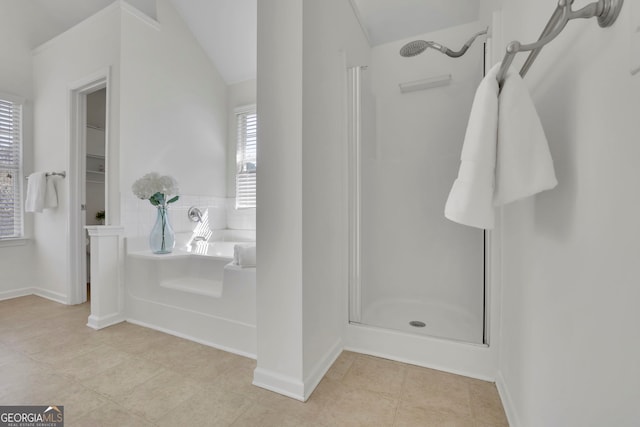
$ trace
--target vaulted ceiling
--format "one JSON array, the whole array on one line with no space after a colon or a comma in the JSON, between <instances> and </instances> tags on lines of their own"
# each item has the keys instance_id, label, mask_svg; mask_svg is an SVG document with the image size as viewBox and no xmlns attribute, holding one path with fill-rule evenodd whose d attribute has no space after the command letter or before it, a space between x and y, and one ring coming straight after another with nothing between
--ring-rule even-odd
<instances>
[{"instance_id":1,"label":"vaulted ceiling","mask_svg":"<svg viewBox=\"0 0 640 427\"><path fill-rule=\"evenodd\" d=\"M0 0L0 13L6 16L11 16L12 22L16 23L14 31L16 31L15 40L25 43L28 48L34 48L67 30L110 4L114 0Z\"/></svg>"},{"instance_id":2,"label":"vaulted ceiling","mask_svg":"<svg viewBox=\"0 0 640 427\"><path fill-rule=\"evenodd\" d=\"M212 60L228 84L255 78L257 50L257 0L169 0L181 15L202 47ZM480 0L350 0L362 27L373 46L452 26L474 21L478 18ZM115 0L0 0L0 13L10 13L23 23L20 27L23 34L16 35L32 48L61 33L112 3ZM144 11L154 10L154 0L126 0Z\"/></svg>"},{"instance_id":3,"label":"vaulted ceiling","mask_svg":"<svg viewBox=\"0 0 640 427\"><path fill-rule=\"evenodd\" d=\"M411 37L417 35L471 22L478 19L481 0L351 0L362 27L366 32L370 42L374 46Z\"/></svg>"},{"instance_id":4,"label":"vaulted ceiling","mask_svg":"<svg viewBox=\"0 0 640 427\"><path fill-rule=\"evenodd\" d=\"M230 84L255 78L257 65L257 0L170 0L181 15L204 50L212 59L225 81Z\"/></svg>"}]
</instances>

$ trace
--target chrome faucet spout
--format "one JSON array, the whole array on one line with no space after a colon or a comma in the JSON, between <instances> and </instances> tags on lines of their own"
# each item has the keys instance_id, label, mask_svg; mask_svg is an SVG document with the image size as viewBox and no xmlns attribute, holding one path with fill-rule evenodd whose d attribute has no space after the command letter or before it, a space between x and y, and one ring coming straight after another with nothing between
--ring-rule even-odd
<instances>
[{"instance_id":1,"label":"chrome faucet spout","mask_svg":"<svg viewBox=\"0 0 640 427\"><path fill-rule=\"evenodd\" d=\"M193 206L191 207L190 207L187 213L189 220L193 222L199 222L201 223L203 219L202 214L202 213L197 207Z\"/></svg>"}]
</instances>

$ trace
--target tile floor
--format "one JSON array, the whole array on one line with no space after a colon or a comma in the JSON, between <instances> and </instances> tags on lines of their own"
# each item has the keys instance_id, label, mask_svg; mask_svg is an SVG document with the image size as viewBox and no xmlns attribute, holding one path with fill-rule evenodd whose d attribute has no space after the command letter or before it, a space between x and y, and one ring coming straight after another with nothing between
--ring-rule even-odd
<instances>
[{"instance_id":1,"label":"tile floor","mask_svg":"<svg viewBox=\"0 0 640 427\"><path fill-rule=\"evenodd\" d=\"M496 427L508 425L494 384L350 352L343 352L307 402L302 403L250 385L255 361L125 322L96 332L85 326L89 310L88 305L65 306L34 296L0 301L0 405L25 404L64 405L66 426L153 426L296 426L451 426Z\"/></svg>"}]
</instances>

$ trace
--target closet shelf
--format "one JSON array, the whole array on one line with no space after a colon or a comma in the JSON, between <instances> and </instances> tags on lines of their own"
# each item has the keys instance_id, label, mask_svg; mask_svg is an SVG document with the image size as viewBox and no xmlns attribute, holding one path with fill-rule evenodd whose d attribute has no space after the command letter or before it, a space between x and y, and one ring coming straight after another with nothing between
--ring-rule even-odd
<instances>
[{"instance_id":1,"label":"closet shelf","mask_svg":"<svg viewBox=\"0 0 640 427\"><path fill-rule=\"evenodd\" d=\"M105 159L105 156L103 155L90 154L86 154L86 157L96 159Z\"/></svg>"},{"instance_id":2,"label":"closet shelf","mask_svg":"<svg viewBox=\"0 0 640 427\"><path fill-rule=\"evenodd\" d=\"M103 175L106 173L103 171L88 170L86 171L87 173Z\"/></svg>"}]
</instances>

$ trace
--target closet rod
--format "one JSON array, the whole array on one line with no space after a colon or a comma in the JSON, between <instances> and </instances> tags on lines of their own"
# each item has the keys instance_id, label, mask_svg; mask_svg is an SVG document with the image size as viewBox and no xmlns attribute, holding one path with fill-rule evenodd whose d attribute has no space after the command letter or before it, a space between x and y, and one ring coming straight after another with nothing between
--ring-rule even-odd
<instances>
[{"instance_id":1,"label":"closet rod","mask_svg":"<svg viewBox=\"0 0 640 427\"><path fill-rule=\"evenodd\" d=\"M616 20L622 7L624 0L599 0L584 7L576 11L570 10L574 0L559 0L558 4L553 14L544 29L537 42L529 44L522 44L517 41L513 41L507 45L506 53L497 76L500 87L502 86L508 69L517 53L522 52L531 51L520 71L520 75L524 77L542 49L547 44L557 37L562 31L570 20L578 18L585 19L597 17L600 27L605 28L611 26Z\"/></svg>"}]
</instances>

